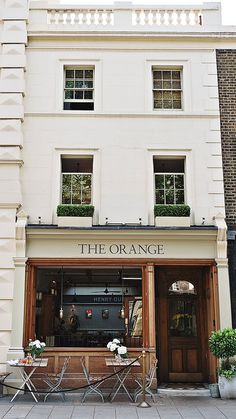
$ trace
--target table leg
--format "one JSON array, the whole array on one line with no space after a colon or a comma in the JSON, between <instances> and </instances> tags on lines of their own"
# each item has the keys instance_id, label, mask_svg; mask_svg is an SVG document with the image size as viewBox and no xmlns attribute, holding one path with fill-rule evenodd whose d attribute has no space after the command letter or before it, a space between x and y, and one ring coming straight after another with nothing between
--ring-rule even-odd
<instances>
[{"instance_id":1,"label":"table leg","mask_svg":"<svg viewBox=\"0 0 236 419\"><path fill-rule=\"evenodd\" d=\"M32 389L30 385L30 383L35 390L35 387L31 381L30 378L36 369L36 367L32 369L32 370L29 375L23 370L21 369L22 367L19 368L20 375L23 380L23 382L20 387L16 392L15 394L10 401L11 402L13 402L17 395L22 391L23 391L23 387L26 385L30 391L31 394L35 401L35 402L39 402L38 401L35 395L32 391Z\"/></svg>"},{"instance_id":2,"label":"table leg","mask_svg":"<svg viewBox=\"0 0 236 419\"><path fill-rule=\"evenodd\" d=\"M129 373L131 368L128 368L125 372L125 369L121 374L117 374L117 380L119 383L117 382L117 389L115 383L114 390L116 387L116 390L111 398L111 401L113 401L116 396L118 392L121 387L123 388L130 399L132 401L134 400L128 391L124 383ZM116 368L114 371L116 372Z\"/></svg>"}]
</instances>

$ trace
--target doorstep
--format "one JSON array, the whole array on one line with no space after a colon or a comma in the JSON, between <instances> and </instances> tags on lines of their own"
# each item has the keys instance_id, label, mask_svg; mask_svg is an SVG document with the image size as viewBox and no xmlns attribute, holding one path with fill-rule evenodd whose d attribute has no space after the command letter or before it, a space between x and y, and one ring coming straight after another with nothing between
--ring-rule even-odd
<instances>
[{"instance_id":1,"label":"doorstep","mask_svg":"<svg viewBox=\"0 0 236 419\"><path fill-rule=\"evenodd\" d=\"M206 397L210 397L210 394L209 385L204 383L164 383L159 385L157 390L157 394L161 395L170 396L180 396L184 397L189 396Z\"/></svg>"}]
</instances>

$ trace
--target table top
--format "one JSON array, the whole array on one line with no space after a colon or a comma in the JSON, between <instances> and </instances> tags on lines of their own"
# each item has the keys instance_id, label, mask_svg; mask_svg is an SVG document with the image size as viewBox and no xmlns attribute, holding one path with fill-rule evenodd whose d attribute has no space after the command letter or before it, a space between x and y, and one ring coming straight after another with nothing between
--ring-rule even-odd
<instances>
[{"instance_id":1,"label":"table top","mask_svg":"<svg viewBox=\"0 0 236 419\"><path fill-rule=\"evenodd\" d=\"M137 358L127 358L120 361L114 358L105 358L105 360L106 366L111 367L117 367L115 366L124 367L129 365L132 367L134 366L135 367L140 366L140 364L138 360L136 361L134 360ZM130 365L132 362L135 361L132 365Z\"/></svg>"},{"instance_id":2,"label":"table top","mask_svg":"<svg viewBox=\"0 0 236 419\"><path fill-rule=\"evenodd\" d=\"M21 367L28 368L32 367L36 368L41 367L47 367L48 363L48 358L36 358L34 362L31 364L27 364L19 360L19 362L13 365L9 364L12 367Z\"/></svg>"}]
</instances>

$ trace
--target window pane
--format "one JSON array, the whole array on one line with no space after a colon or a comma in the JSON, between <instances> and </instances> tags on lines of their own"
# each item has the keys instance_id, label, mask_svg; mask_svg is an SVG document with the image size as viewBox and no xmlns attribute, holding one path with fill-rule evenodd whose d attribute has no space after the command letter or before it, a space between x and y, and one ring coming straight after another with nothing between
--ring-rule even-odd
<instances>
[{"instance_id":1,"label":"window pane","mask_svg":"<svg viewBox=\"0 0 236 419\"><path fill-rule=\"evenodd\" d=\"M84 91L84 99L93 99L93 91Z\"/></svg>"},{"instance_id":2,"label":"window pane","mask_svg":"<svg viewBox=\"0 0 236 419\"><path fill-rule=\"evenodd\" d=\"M175 100L181 100L181 92L179 91L173 91L172 93L174 101Z\"/></svg>"},{"instance_id":3,"label":"window pane","mask_svg":"<svg viewBox=\"0 0 236 419\"><path fill-rule=\"evenodd\" d=\"M196 310L195 306L197 301L193 298L186 300L180 298L178 299L174 298L169 305L169 321L170 327L169 332L171 336L180 336L184 337L191 336L197 336L197 327Z\"/></svg>"},{"instance_id":4,"label":"window pane","mask_svg":"<svg viewBox=\"0 0 236 419\"><path fill-rule=\"evenodd\" d=\"M65 93L65 99L73 99L74 92L71 90L66 90Z\"/></svg>"},{"instance_id":5,"label":"window pane","mask_svg":"<svg viewBox=\"0 0 236 419\"><path fill-rule=\"evenodd\" d=\"M88 79L92 79L93 77L93 70L85 70L85 78Z\"/></svg>"},{"instance_id":6,"label":"window pane","mask_svg":"<svg viewBox=\"0 0 236 419\"><path fill-rule=\"evenodd\" d=\"M81 79L83 79L84 73L84 71L82 70L75 70L75 77Z\"/></svg>"},{"instance_id":7,"label":"window pane","mask_svg":"<svg viewBox=\"0 0 236 419\"><path fill-rule=\"evenodd\" d=\"M156 175L155 178L155 188L158 189L164 189L164 175Z\"/></svg>"},{"instance_id":8,"label":"window pane","mask_svg":"<svg viewBox=\"0 0 236 419\"><path fill-rule=\"evenodd\" d=\"M165 188L168 189L173 189L174 187L174 176L172 175L166 175L165 178Z\"/></svg>"},{"instance_id":9,"label":"window pane","mask_svg":"<svg viewBox=\"0 0 236 419\"><path fill-rule=\"evenodd\" d=\"M71 204L71 195L70 191L63 190L62 193L62 204Z\"/></svg>"},{"instance_id":10,"label":"window pane","mask_svg":"<svg viewBox=\"0 0 236 419\"><path fill-rule=\"evenodd\" d=\"M176 203L174 201L174 190L166 190L165 196L166 200L166 204L172 204Z\"/></svg>"},{"instance_id":11,"label":"window pane","mask_svg":"<svg viewBox=\"0 0 236 419\"><path fill-rule=\"evenodd\" d=\"M172 84L172 88L175 89L181 89L181 83L178 81L173 81Z\"/></svg>"},{"instance_id":12,"label":"window pane","mask_svg":"<svg viewBox=\"0 0 236 419\"><path fill-rule=\"evenodd\" d=\"M175 188L178 189L183 189L184 187L184 176L182 175L175 175Z\"/></svg>"},{"instance_id":13,"label":"window pane","mask_svg":"<svg viewBox=\"0 0 236 419\"><path fill-rule=\"evenodd\" d=\"M166 100L164 101L163 102L163 108L166 109L172 109L172 101L170 100Z\"/></svg>"},{"instance_id":14,"label":"window pane","mask_svg":"<svg viewBox=\"0 0 236 419\"><path fill-rule=\"evenodd\" d=\"M71 269L65 267L58 271L58 267L37 270L36 297L33 303L36 307L34 320L35 328L35 337L45 341L47 346L58 347L89 347L104 348L114 338L118 338L124 345L132 348L137 347L142 347L142 273L140 268L123 267L124 277L130 277L130 281L122 280L119 268L82 268L76 265L71 276ZM63 317L61 320L59 316L61 305L63 309ZM105 279L108 283L104 283Z\"/></svg>"},{"instance_id":15,"label":"window pane","mask_svg":"<svg viewBox=\"0 0 236 419\"><path fill-rule=\"evenodd\" d=\"M173 101L173 108L176 109L181 109L182 108L181 101L175 101L177 100Z\"/></svg>"},{"instance_id":16,"label":"window pane","mask_svg":"<svg viewBox=\"0 0 236 419\"><path fill-rule=\"evenodd\" d=\"M156 190L156 204L163 204L165 203L164 198L164 190Z\"/></svg>"},{"instance_id":17,"label":"window pane","mask_svg":"<svg viewBox=\"0 0 236 419\"><path fill-rule=\"evenodd\" d=\"M153 88L156 89L162 89L162 81L154 80L153 84Z\"/></svg>"},{"instance_id":18,"label":"window pane","mask_svg":"<svg viewBox=\"0 0 236 419\"><path fill-rule=\"evenodd\" d=\"M172 79L178 79L176 80L180 79L180 71L172 71Z\"/></svg>"},{"instance_id":19,"label":"window pane","mask_svg":"<svg viewBox=\"0 0 236 419\"><path fill-rule=\"evenodd\" d=\"M81 91L77 90L75 92L75 99L83 99L83 91L79 90Z\"/></svg>"},{"instance_id":20,"label":"window pane","mask_svg":"<svg viewBox=\"0 0 236 419\"><path fill-rule=\"evenodd\" d=\"M184 190L176 190L175 194L176 198L176 202L174 203L179 204L183 204L185 203L184 194Z\"/></svg>"},{"instance_id":21,"label":"window pane","mask_svg":"<svg viewBox=\"0 0 236 419\"><path fill-rule=\"evenodd\" d=\"M172 92L170 91L164 91L163 94L163 99L166 100L171 100L172 98Z\"/></svg>"},{"instance_id":22,"label":"window pane","mask_svg":"<svg viewBox=\"0 0 236 419\"><path fill-rule=\"evenodd\" d=\"M171 78L171 71L163 71L163 79L166 80L170 80Z\"/></svg>"},{"instance_id":23,"label":"window pane","mask_svg":"<svg viewBox=\"0 0 236 419\"><path fill-rule=\"evenodd\" d=\"M156 108L161 109L162 107L162 101L158 101L154 100L154 108L155 108L158 109Z\"/></svg>"},{"instance_id":24,"label":"window pane","mask_svg":"<svg viewBox=\"0 0 236 419\"><path fill-rule=\"evenodd\" d=\"M163 84L163 88L166 89L171 89L171 81L164 81Z\"/></svg>"},{"instance_id":25,"label":"window pane","mask_svg":"<svg viewBox=\"0 0 236 419\"><path fill-rule=\"evenodd\" d=\"M73 191L72 196L72 204L79 204L83 203L81 201L81 195L80 191L76 190L78 191Z\"/></svg>"},{"instance_id":26,"label":"window pane","mask_svg":"<svg viewBox=\"0 0 236 419\"><path fill-rule=\"evenodd\" d=\"M83 81L80 81L76 80L75 83L75 87L77 88L81 88L79 89L83 88L83 83L84 85Z\"/></svg>"},{"instance_id":27,"label":"window pane","mask_svg":"<svg viewBox=\"0 0 236 419\"><path fill-rule=\"evenodd\" d=\"M153 71L153 78L156 79L161 79L162 77L162 72L160 71Z\"/></svg>"},{"instance_id":28,"label":"window pane","mask_svg":"<svg viewBox=\"0 0 236 419\"><path fill-rule=\"evenodd\" d=\"M74 81L72 80L66 80L66 82L65 87L68 88L74 88Z\"/></svg>"},{"instance_id":29,"label":"window pane","mask_svg":"<svg viewBox=\"0 0 236 419\"><path fill-rule=\"evenodd\" d=\"M154 91L153 93L154 99L158 100L162 100L163 92L159 91Z\"/></svg>"},{"instance_id":30,"label":"window pane","mask_svg":"<svg viewBox=\"0 0 236 419\"><path fill-rule=\"evenodd\" d=\"M74 70L66 70L66 78L74 78Z\"/></svg>"}]
</instances>

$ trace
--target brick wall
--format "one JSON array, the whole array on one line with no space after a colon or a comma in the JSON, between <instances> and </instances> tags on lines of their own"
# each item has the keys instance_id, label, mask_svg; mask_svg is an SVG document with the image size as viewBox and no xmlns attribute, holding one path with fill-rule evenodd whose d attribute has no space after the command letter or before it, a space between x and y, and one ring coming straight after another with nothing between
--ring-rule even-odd
<instances>
[{"instance_id":1,"label":"brick wall","mask_svg":"<svg viewBox=\"0 0 236 419\"><path fill-rule=\"evenodd\" d=\"M226 220L229 228L236 228L236 50L217 50L217 60L218 78L219 98L220 104L221 126L222 150L223 158L224 180L225 194Z\"/></svg>"},{"instance_id":2,"label":"brick wall","mask_svg":"<svg viewBox=\"0 0 236 419\"><path fill-rule=\"evenodd\" d=\"M222 150L224 178L225 198L226 218L227 224L230 230L236 230L236 50L217 50L217 62L218 78L219 98L221 121L221 128ZM228 240L228 247L229 269L231 294L232 316L233 327L236 327L236 240Z\"/></svg>"}]
</instances>

